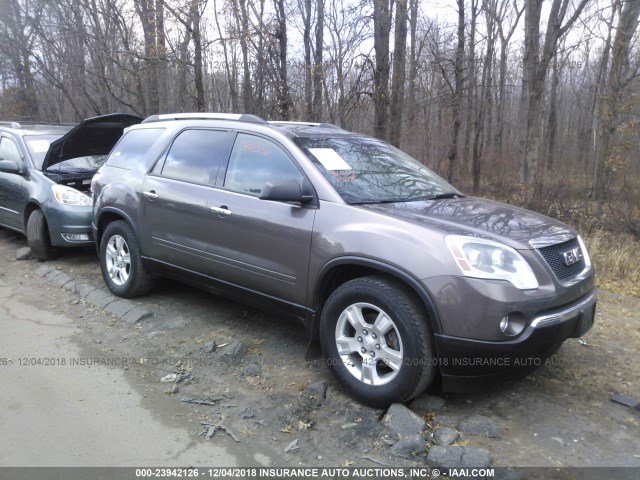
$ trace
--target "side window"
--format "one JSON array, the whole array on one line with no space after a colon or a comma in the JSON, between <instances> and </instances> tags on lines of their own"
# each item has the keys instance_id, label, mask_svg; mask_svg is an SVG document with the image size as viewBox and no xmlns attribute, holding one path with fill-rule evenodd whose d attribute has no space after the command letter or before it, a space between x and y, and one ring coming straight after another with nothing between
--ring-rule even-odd
<instances>
[{"instance_id":1,"label":"side window","mask_svg":"<svg viewBox=\"0 0 640 480\"><path fill-rule=\"evenodd\" d=\"M10 160L16 162L19 166L22 162L21 156L17 145L13 141L5 137L0 137L0 160Z\"/></svg>"},{"instance_id":2,"label":"side window","mask_svg":"<svg viewBox=\"0 0 640 480\"><path fill-rule=\"evenodd\" d=\"M227 159L228 151L228 132L222 131L196 129L182 131L174 140L166 157L161 173L164 177L196 184L209 184L211 179L215 180L215 176L222 161Z\"/></svg>"},{"instance_id":3,"label":"side window","mask_svg":"<svg viewBox=\"0 0 640 480\"><path fill-rule=\"evenodd\" d=\"M131 169L151 147L164 131L164 129L138 129L127 132L111 153L106 163L107 165L120 168Z\"/></svg>"},{"instance_id":4,"label":"side window","mask_svg":"<svg viewBox=\"0 0 640 480\"><path fill-rule=\"evenodd\" d=\"M293 178L302 183L303 177L286 153L280 147L268 140L256 136L239 133L232 151L226 174L224 186L228 189L254 195L259 195L266 182L272 180Z\"/></svg>"}]
</instances>

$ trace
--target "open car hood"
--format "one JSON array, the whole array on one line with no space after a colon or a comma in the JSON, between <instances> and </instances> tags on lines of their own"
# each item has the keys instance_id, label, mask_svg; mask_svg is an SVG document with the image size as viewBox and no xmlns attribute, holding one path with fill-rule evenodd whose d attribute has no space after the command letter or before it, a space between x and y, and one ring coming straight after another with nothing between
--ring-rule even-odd
<instances>
[{"instance_id":1,"label":"open car hood","mask_svg":"<svg viewBox=\"0 0 640 480\"><path fill-rule=\"evenodd\" d=\"M143 118L136 115L117 113L90 118L81 122L59 139L51 143L43 161L42 170L45 171L50 167L63 161L78 157L100 155L108 155L122 135L125 128L141 122Z\"/></svg>"}]
</instances>

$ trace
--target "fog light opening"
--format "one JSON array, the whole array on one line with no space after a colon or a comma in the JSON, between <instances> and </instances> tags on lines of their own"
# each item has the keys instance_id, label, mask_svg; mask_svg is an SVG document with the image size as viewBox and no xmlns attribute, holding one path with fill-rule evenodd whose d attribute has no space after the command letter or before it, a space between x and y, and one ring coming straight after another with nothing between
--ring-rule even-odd
<instances>
[{"instance_id":1,"label":"fog light opening","mask_svg":"<svg viewBox=\"0 0 640 480\"><path fill-rule=\"evenodd\" d=\"M84 233L80 234L72 233L62 233L62 237L67 241L72 242L85 241L89 241L90 239L88 234L84 234Z\"/></svg>"},{"instance_id":2,"label":"fog light opening","mask_svg":"<svg viewBox=\"0 0 640 480\"><path fill-rule=\"evenodd\" d=\"M525 321L524 317L521 313L517 312L512 312L501 319L499 326L501 332L506 335L512 337L520 334L524 330L525 326Z\"/></svg>"}]
</instances>

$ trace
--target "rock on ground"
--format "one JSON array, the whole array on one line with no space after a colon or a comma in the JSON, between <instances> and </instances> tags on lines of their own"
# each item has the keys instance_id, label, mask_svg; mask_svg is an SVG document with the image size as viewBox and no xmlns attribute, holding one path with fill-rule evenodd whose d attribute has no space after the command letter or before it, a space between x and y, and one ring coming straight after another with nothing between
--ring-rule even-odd
<instances>
[{"instance_id":1,"label":"rock on ground","mask_svg":"<svg viewBox=\"0 0 640 480\"><path fill-rule=\"evenodd\" d=\"M73 281L72 277L67 274L63 272L61 272L49 281L54 286L62 288L64 285L72 281Z\"/></svg>"},{"instance_id":2,"label":"rock on ground","mask_svg":"<svg viewBox=\"0 0 640 480\"><path fill-rule=\"evenodd\" d=\"M214 353L217 349L217 345L215 341L205 343L201 348L200 351L203 353Z\"/></svg>"},{"instance_id":3,"label":"rock on ground","mask_svg":"<svg viewBox=\"0 0 640 480\"><path fill-rule=\"evenodd\" d=\"M120 318L127 314L131 310L136 306L133 302L126 300L121 299L113 302L107 305L105 309L108 312Z\"/></svg>"},{"instance_id":4,"label":"rock on ground","mask_svg":"<svg viewBox=\"0 0 640 480\"><path fill-rule=\"evenodd\" d=\"M457 427L459 431L467 434L487 437L492 438L499 438L501 434L501 430L496 421L488 417L481 415L473 415L464 419L458 423Z\"/></svg>"},{"instance_id":5,"label":"rock on ground","mask_svg":"<svg viewBox=\"0 0 640 480\"><path fill-rule=\"evenodd\" d=\"M393 454L399 457L407 459L424 452L426 445L425 439L420 435L415 434L401 439L392 446L391 450Z\"/></svg>"},{"instance_id":6,"label":"rock on ground","mask_svg":"<svg viewBox=\"0 0 640 480\"><path fill-rule=\"evenodd\" d=\"M436 430L433 435L435 445L448 446L452 444L459 439L460 436L458 432L448 427L441 427Z\"/></svg>"},{"instance_id":7,"label":"rock on ground","mask_svg":"<svg viewBox=\"0 0 640 480\"><path fill-rule=\"evenodd\" d=\"M318 399L325 399L328 385L328 383L325 379L311 384L304 389L302 392Z\"/></svg>"},{"instance_id":8,"label":"rock on ground","mask_svg":"<svg viewBox=\"0 0 640 480\"><path fill-rule=\"evenodd\" d=\"M41 277L45 277L50 271L54 270L54 267L45 264L45 265L40 266L36 271L36 275L40 276Z\"/></svg>"},{"instance_id":9,"label":"rock on ground","mask_svg":"<svg viewBox=\"0 0 640 480\"><path fill-rule=\"evenodd\" d=\"M31 251L29 247L22 247L24 248L19 248L16 253L16 260L28 260L32 258L33 258Z\"/></svg>"},{"instance_id":10,"label":"rock on ground","mask_svg":"<svg viewBox=\"0 0 640 480\"><path fill-rule=\"evenodd\" d=\"M488 450L482 448L469 446L443 446L435 445L430 448L427 458L427 462L430 466L442 468L469 468L473 467L480 468L486 468L490 466L491 458Z\"/></svg>"},{"instance_id":11,"label":"rock on ground","mask_svg":"<svg viewBox=\"0 0 640 480\"><path fill-rule=\"evenodd\" d=\"M87 302L104 309L108 305L113 302L117 300L117 297L104 290L100 289L96 289L88 294L86 298Z\"/></svg>"},{"instance_id":12,"label":"rock on ground","mask_svg":"<svg viewBox=\"0 0 640 480\"><path fill-rule=\"evenodd\" d=\"M391 405L382 420L384 424L400 437L408 437L412 435L420 435L427 427L427 422L402 404L397 403Z\"/></svg>"},{"instance_id":13,"label":"rock on ground","mask_svg":"<svg viewBox=\"0 0 640 480\"><path fill-rule=\"evenodd\" d=\"M138 306L136 306L127 312L122 318L126 323L131 324L135 324L153 315L152 311L146 308Z\"/></svg>"},{"instance_id":14,"label":"rock on ground","mask_svg":"<svg viewBox=\"0 0 640 480\"><path fill-rule=\"evenodd\" d=\"M220 352L219 356L222 362L232 365L239 365L246 354L246 347L243 343L238 341L234 341L228 345Z\"/></svg>"},{"instance_id":15,"label":"rock on ground","mask_svg":"<svg viewBox=\"0 0 640 480\"><path fill-rule=\"evenodd\" d=\"M446 403L445 399L440 397L427 394L422 394L416 398L411 402L410 407L413 411L420 415L423 415L428 412L432 411L436 411L440 410L445 407Z\"/></svg>"},{"instance_id":16,"label":"rock on ground","mask_svg":"<svg viewBox=\"0 0 640 480\"><path fill-rule=\"evenodd\" d=\"M260 365L253 363L249 363L244 366L243 372L245 376L249 376L252 377L257 376L261 373L261 369Z\"/></svg>"}]
</instances>

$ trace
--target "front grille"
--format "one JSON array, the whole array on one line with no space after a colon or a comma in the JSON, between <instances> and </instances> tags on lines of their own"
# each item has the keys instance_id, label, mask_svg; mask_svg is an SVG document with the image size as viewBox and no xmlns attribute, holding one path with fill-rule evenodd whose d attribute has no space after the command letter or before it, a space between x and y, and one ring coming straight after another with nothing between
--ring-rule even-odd
<instances>
[{"instance_id":1,"label":"front grille","mask_svg":"<svg viewBox=\"0 0 640 480\"><path fill-rule=\"evenodd\" d=\"M580 274L585 269L586 265L584 257L571 265L567 266L564 260L563 253L572 250L576 248L580 248L580 244L577 238L558 244L540 248L538 250L544 258L558 279L562 281ZM586 252L582 252L584 256Z\"/></svg>"}]
</instances>

